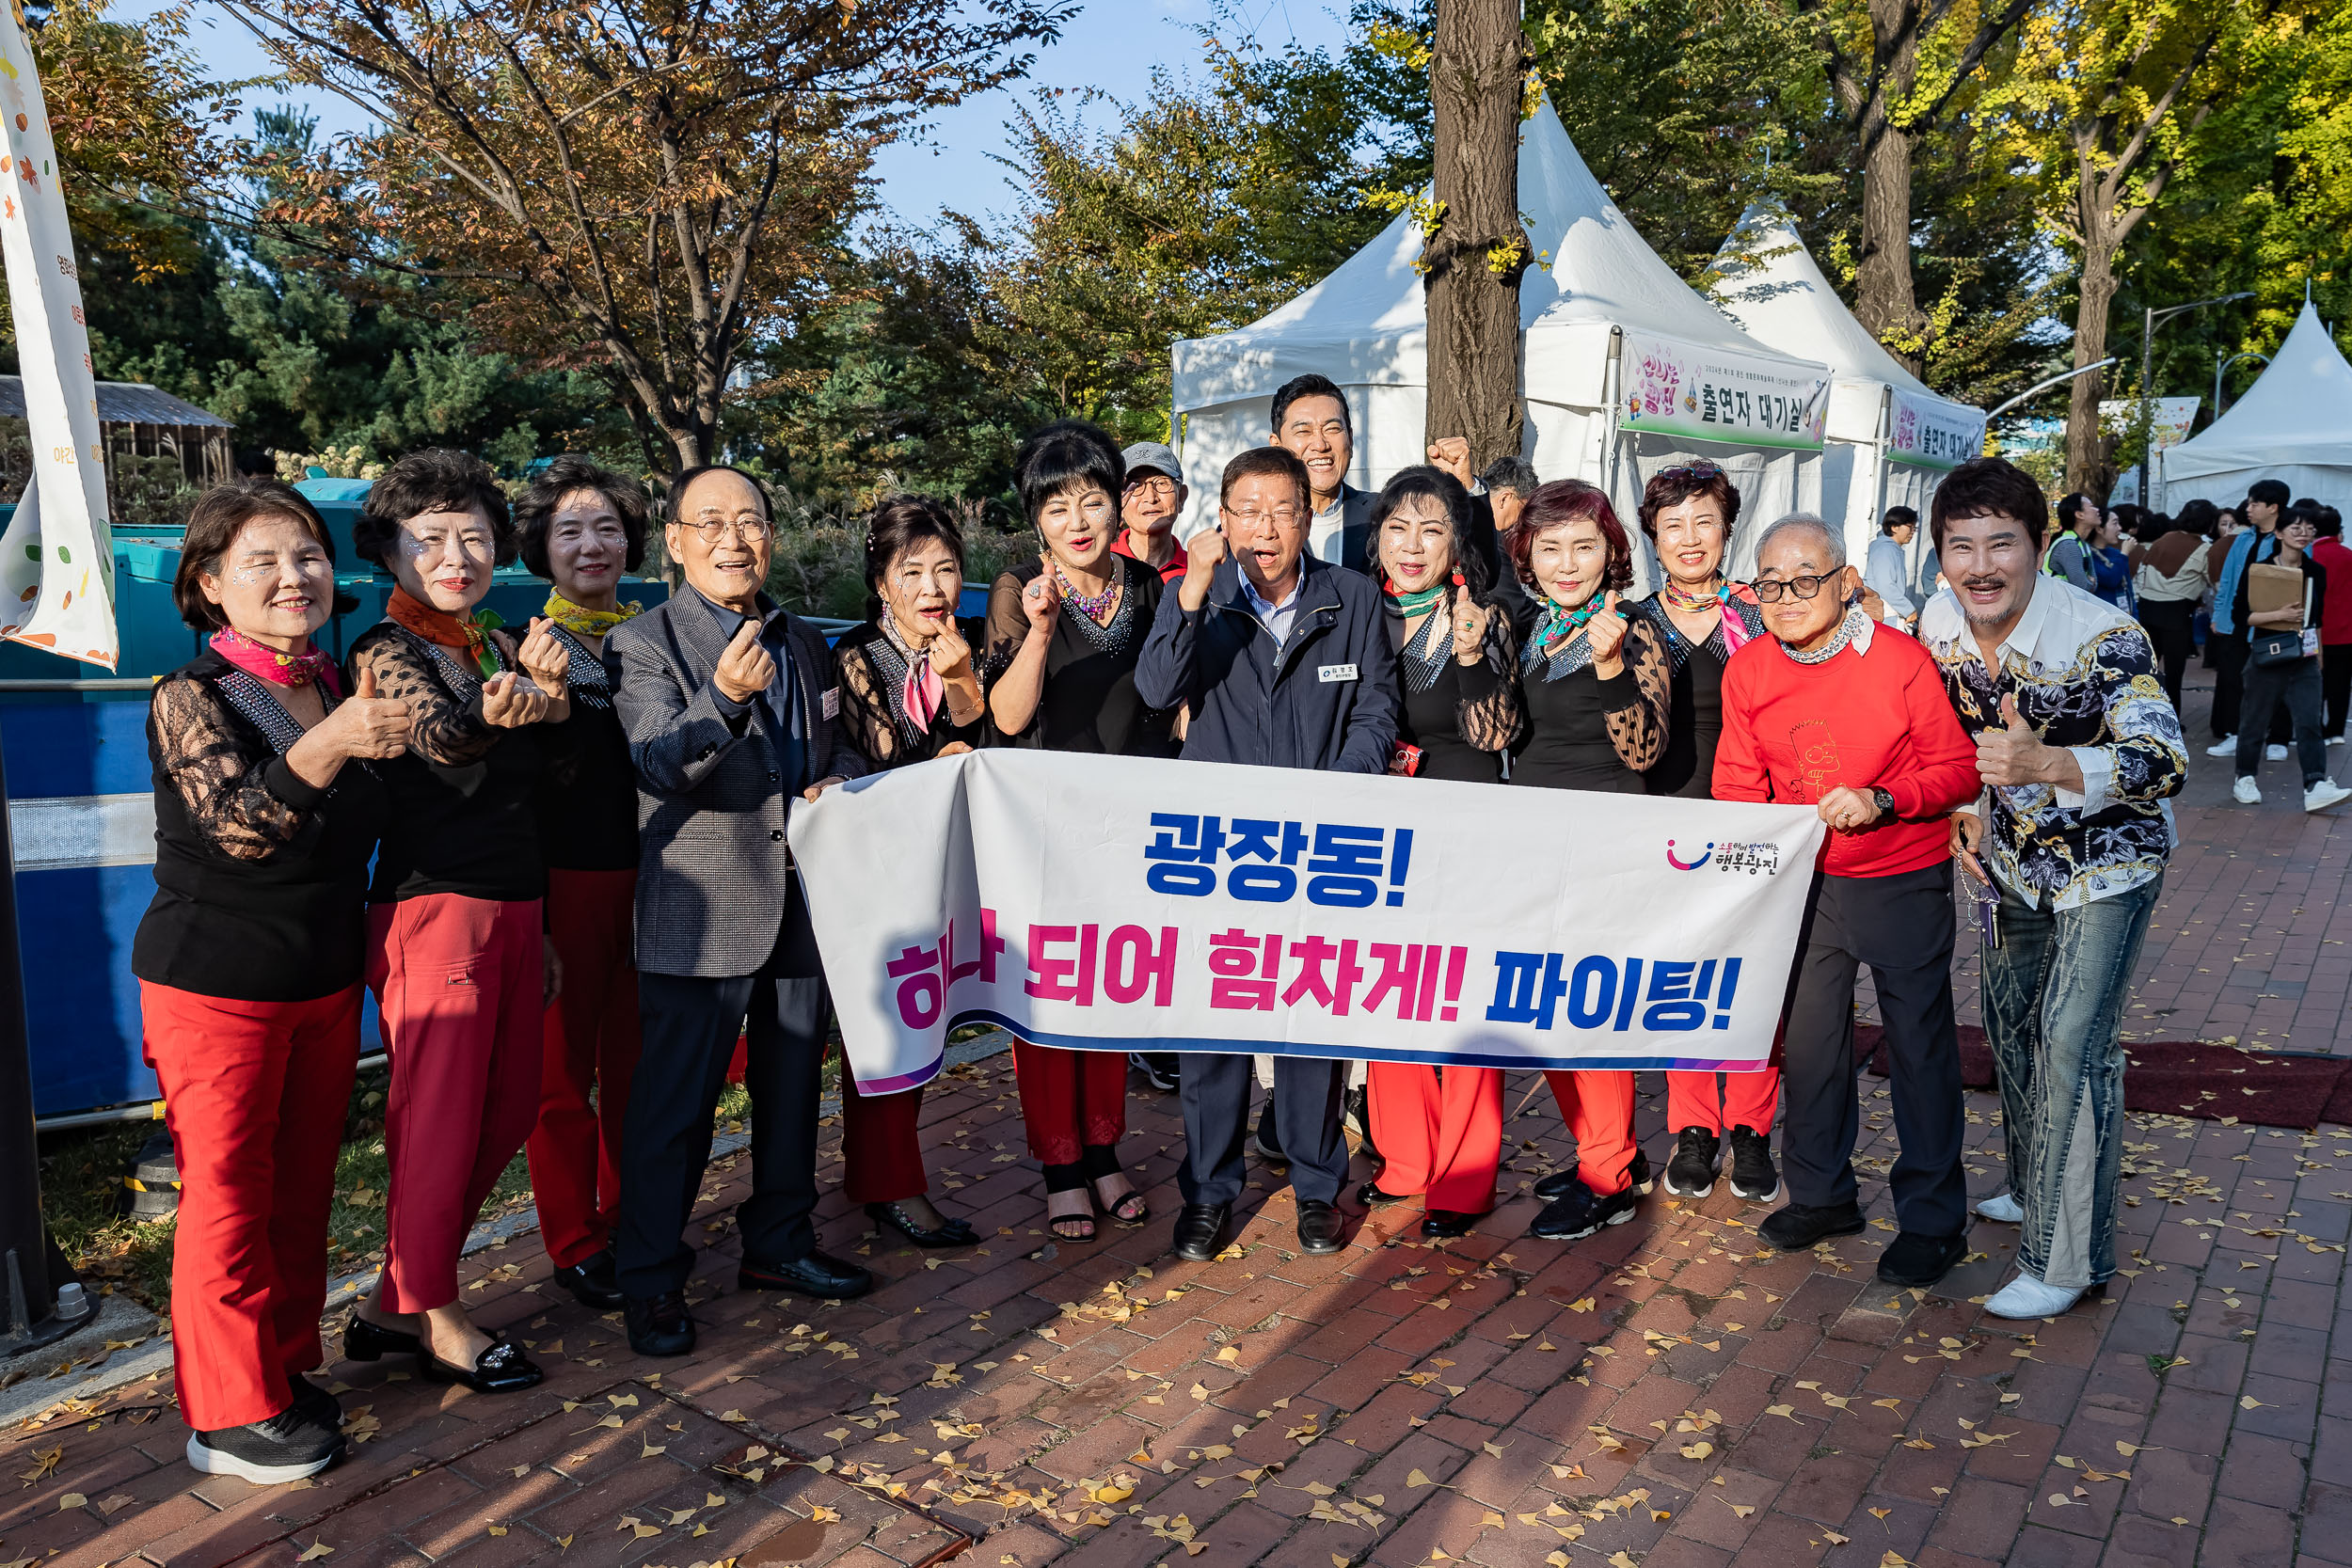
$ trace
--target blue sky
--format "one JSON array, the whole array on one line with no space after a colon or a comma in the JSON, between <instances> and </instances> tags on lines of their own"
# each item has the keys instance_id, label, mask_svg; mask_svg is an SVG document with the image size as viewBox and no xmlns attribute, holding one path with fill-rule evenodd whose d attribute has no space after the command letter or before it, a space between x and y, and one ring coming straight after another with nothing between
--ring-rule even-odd
<instances>
[{"instance_id":1,"label":"blue sky","mask_svg":"<svg viewBox=\"0 0 2352 1568\"><path fill-rule=\"evenodd\" d=\"M990 157L1006 150L1005 124L1017 99L1042 88L1101 87L1124 99L1140 96L1141 84L1153 65L1188 69L1200 55L1194 24L1216 20L1214 0L1089 0L1057 43L1040 50L1028 81L984 95L935 118L926 145L898 145L884 150L877 165L882 200L903 218L928 222L945 204L980 213L1010 207L1004 169ZM1228 0L1220 34L1231 40L1248 35L1276 49L1293 40L1336 48L1344 40L1344 0ZM241 23L199 0L191 40L214 76L230 79L266 73L269 64ZM358 112L339 101L304 98L328 131L358 128ZM119 0L116 15L135 19L161 8L155 0ZM277 103L275 94L249 93L248 105Z\"/></svg>"}]
</instances>

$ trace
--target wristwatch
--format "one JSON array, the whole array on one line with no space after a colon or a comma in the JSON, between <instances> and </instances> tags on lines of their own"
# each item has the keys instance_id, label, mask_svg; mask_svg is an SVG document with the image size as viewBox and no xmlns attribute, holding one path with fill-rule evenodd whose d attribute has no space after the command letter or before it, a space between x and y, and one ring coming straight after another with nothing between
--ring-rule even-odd
<instances>
[{"instance_id":1,"label":"wristwatch","mask_svg":"<svg viewBox=\"0 0 2352 1568\"><path fill-rule=\"evenodd\" d=\"M1895 813L1895 800L1890 792L1882 786L1871 786L1870 795L1878 815L1882 818L1892 818Z\"/></svg>"}]
</instances>

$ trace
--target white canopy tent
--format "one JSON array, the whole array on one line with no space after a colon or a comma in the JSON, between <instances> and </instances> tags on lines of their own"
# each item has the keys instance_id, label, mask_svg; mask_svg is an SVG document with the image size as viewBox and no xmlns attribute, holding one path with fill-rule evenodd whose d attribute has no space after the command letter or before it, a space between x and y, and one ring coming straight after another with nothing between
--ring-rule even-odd
<instances>
[{"instance_id":1,"label":"white canopy tent","mask_svg":"<svg viewBox=\"0 0 2352 1568\"><path fill-rule=\"evenodd\" d=\"M1521 129L1518 198L1532 242L1549 268L1531 267L1522 279L1523 385L1528 409L1527 452L1542 479L1581 478L1609 490L1629 530L1642 482L1658 468L1702 454L1723 464L1761 515L1820 504L1820 430L1829 370L1756 343L1682 281L1643 241L1586 168L1548 101ZM1373 242L1294 300L1243 329L1173 345L1173 412L1194 501L1179 531L1188 535L1212 520L1217 473L1235 453L1268 441L1271 394L1293 375L1318 371L1342 387L1357 433L1350 482L1369 488L1425 456L1426 332L1423 279L1413 268L1423 240L1411 216L1402 214Z\"/></svg>"},{"instance_id":2,"label":"white canopy tent","mask_svg":"<svg viewBox=\"0 0 2352 1568\"><path fill-rule=\"evenodd\" d=\"M2308 297L2294 326L2252 388L2203 432L2157 455L2149 504L2170 514L2190 499L2206 499L2223 506L2239 503L2253 482L2265 477L2283 481L2296 498L2312 498L2352 511L2352 369ZM2137 499L2137 470L2127 473L2113 493L2120 499Z\"/></svg>"},{"instance_id":3,"label":"white canopy tent","mask_svg":"<svg viewBox=\"0 0 2352 1568\"><path fill-rule=\"evenodd\" d=\"M1805 246L1787 212L1772 202L1750 205L1717 254L1718 296L1721 305L1756 339L1781 352L1826 361L1833 373L1826 421L1821 484L1823 515L1844 528L1850 554L1859 562L1886 506L1907 505L1926 518L1933 492L1950 467L1981 452L1986 417L1979 409L1937 396L1890 355L1847 309Z\"/></svg>"}]
</instances>

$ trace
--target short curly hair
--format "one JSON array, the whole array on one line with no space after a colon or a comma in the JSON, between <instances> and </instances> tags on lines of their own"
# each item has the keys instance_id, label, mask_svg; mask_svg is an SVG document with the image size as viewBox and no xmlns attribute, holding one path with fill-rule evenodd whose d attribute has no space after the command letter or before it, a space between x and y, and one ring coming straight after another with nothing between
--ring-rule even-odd
<instances>
[{"instance_id":1,"label":"short curly hair","mask_svg":"<svg viewBox=\"0 0 2352 1568\"><path fill-rule=\"evenodd\" d=\"M434 448L409 453L396 460L368 490L353 530L355 553L384 570L391 570L388 555L404 524L414 517L438 512L482 511L492 524L495 565L508 565L516 560L518 542L506 496L491 467L480 458L453 449Z\"/></svg>"},{"instance_id":2,"label":"short curly hair","mask_svg":"<svg viewBox=\"0 0 2352 1568\"><path fill-rule=\"evenodd\" d=\"M621 522L628 544L623 569L634 573L644 565L651 506L643 485L576 452L557 456L532 483L513 507L520 559L527 570L545 580L550 578L546 540L555 514L566 497L582 490L595 492L608 503Z\"/></svg>"},{"instance_id":3,"label":"short curly hair","mask_svg":"<svg viewBox=\"0 0 2352 1568\"><path fill-rule=\"evenodd\" d=\"M1602 589L1622 592L1629 588L1634 580L1630 542L1605 493L1589 483L1574 480L1557 480L1541 484L1528 499L1518 522L1503 535L1502 546L1521 585L1535 585L1531 563L1533 544L1539 533L1572 521L1594 521L1609 552Z\"/></svg>"},{"instance_id":4,"label":"short curly hair","mask_svg":"<svg viewBox=\"0 0 2352 1568\"><path fill-rule=\"evenodd\" d=\"M336 561L332 534L313 505L294 487L277 480L247 475L217 484L204 492L191 507L183 531L180 561L172 586L173 601L185 624L200 631L219 630L229 625L223 610L204 594L199 578L220 573L223 555L249 524L269 517L286 517L298 523L322 547L331 567ZM358 600L337 591L331 601L331 613L342 614L357 608Z\"/></svg>"},{"instance_id":5,"label":"short curly hair","mask_svg":"<svg viewBox=\"0 0 2352 1568\"><path fill-rule=\"evenodd\" d=\"M1709 460L1700 459L1662 469L1649 478L1637 509L1638 525L1654 546L1657 537L1656 519L1660 512L1703 496L1715 499L1723 513L1726 552L1740 514L1741 497L1725 470Z\"/></svg>"}]
</instances>

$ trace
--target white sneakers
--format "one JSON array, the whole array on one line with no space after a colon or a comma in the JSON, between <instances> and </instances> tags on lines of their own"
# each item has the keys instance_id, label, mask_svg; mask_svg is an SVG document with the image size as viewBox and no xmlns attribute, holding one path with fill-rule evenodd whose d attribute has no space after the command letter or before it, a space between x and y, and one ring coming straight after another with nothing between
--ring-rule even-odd
<instances>
[{"instance_id":1,"label":"white sneakers","mask_svg":"<svg viewBox=\"0 0 2352 1568\"><path fill-rule=\"evenodd\" d=\"M2236 739L2233 735L2222 737L2206 749L2206 755L2220 757L2233 754L2236 748Z\"/></svg>"},{"instance_id":2,"label":"white sneakers","mask_svg":"<svg viewBox=\"0 0 2352 1568\"><path fill-rule=\"evenodd\" d=\"M2083 1295L2083 1290L2051 1286L2021 1270L2017 1276L1985 1302L1985 1309L1994 1315L2017 1320L2054 1317L2071 1308Z\"/></svg>"},{"instance_id":3,"label":"white sneakers","mask_svg":"<svg viewBox=\"0 0 2352 1568\"><path fill-rule=\"evenodd\" d=\"M2343 735L2336 735L2326 737L2327 746L2340 746L2345 744L2346 736Z\"/></svg>"},{"instance_id":4,"label":"white sneakers","mask_svg":"<svg viewBox=\"0 0 2352 1568\"><path fill-rule=\"evenodd\" d=\"M2265 759L2272 761L2284 761L2289 754L2287 746L2277 743L2270 743L2265 749Z\"/></svg>"},{"instance_id":5,"label":"white sneakers","mask_svg":"<svg viewBox=\"0 0 2352 1568\"><path fill-rule=\"evenodd\" d=\"M2302 808L2308 812L2320 811L2352 798L2352 791L2329 779L2323 778L2305 791Z\"/></svg>"},{"instance_id":6,"label":"white sneakers","mask_svg":"<svg viewBox=\"0 0 2352 1568\"><path fill-rule=\"evenodd\" d=\"M2024 1218L2021 1205L2010 1192L2004 1190L1983 1199L1975 1206L1975 1213L1986 1219L2007 1224L2020 1224Z\"/></svg>"},{"instance_id":7,"label":"white sneakers","mask_svg":"<svg viewBox=\"0 0 2352 1568\"><path fill-rule=\"evenodd\" d=\"M2262 797L2254 779L2249 776L2242 776L2235 779L2233 790L2233 799L2239 803L2251 805L2260 803Z\"/></svg>"}]
</instances>

